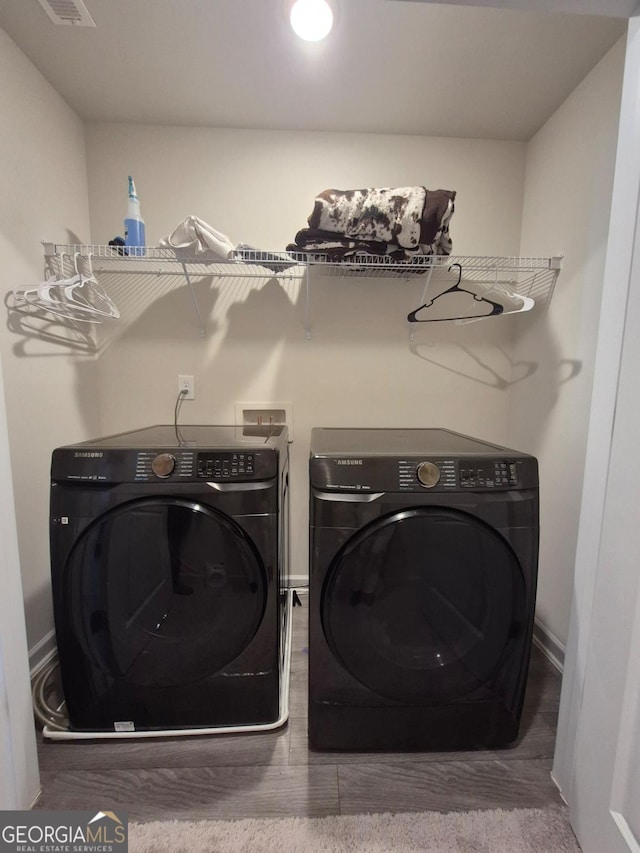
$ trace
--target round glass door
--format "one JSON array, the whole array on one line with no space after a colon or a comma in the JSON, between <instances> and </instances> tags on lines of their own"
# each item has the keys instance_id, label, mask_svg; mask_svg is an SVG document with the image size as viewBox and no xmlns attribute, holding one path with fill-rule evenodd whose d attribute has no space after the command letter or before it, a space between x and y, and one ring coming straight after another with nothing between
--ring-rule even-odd
<instances>
[{"instance_id":1,"label":"round glass door","mask_svg":"<svg viewBox=\"0 0 640 853\"><path fill-rule=\"evenodd\" d=\"M331 650L353 677L375 692L386 697L413 702L445 702L463 697L491 680L513 640L522 629L525 604L525 583L517 558L506 540L488 525L464 512L446 508L426 507L397 512L374 521L351 538L333 560L323 588L321 611L324 632Z\"/></svg>"},{"instance_id":2,"label":"round glass door","mask_svg":"<svg viewBox=\"0 0 640 853\"><path fill-rule=\"evenodd\" d=\"M84 655L106 674L136 684L162 687L190 683L221 670L247 647L261 623L267 599L267 574L252 542L233 520L201 504L185 500L159 497L128 502L104 514L83 532L70 553L65 572L66 615L73 634Z\"/></svg>"}]
</instances>

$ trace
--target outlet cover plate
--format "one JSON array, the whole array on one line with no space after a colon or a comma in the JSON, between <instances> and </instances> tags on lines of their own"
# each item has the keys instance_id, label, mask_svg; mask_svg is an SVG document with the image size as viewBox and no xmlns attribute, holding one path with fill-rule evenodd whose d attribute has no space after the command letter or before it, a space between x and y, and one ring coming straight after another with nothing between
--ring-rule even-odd
<instances>
[{"instance_id":1,"label":"outlet cover plate","mask_svg":"<svg viewBox=\"0 0 640 853\"><path fill-rule=\"evenodd\" d=\"M178 394L183 390L187 392L183 397L184 400L195 400L195 381L193 375L178 374Z\"/></svg>"}]
</instances>

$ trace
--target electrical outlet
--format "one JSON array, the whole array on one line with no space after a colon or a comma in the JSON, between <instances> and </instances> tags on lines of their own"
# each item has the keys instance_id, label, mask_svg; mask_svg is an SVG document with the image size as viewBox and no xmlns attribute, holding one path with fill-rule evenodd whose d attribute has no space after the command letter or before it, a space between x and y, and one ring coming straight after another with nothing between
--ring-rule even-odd
<instances>
[{"instance_id":1,"label":"electrical outlet","mask_svg":"<svg viewBox=\"0 0 640 853\"><path fill-rule=\"evenodd\" d=\"M235 404L235 426L242 427L244 435L264 436L273 427L286 424L288 431L288 441L293 442L293 407L291 403L271 402L241 402Z\"/></svg>"},{"instance_id":2,"label":"electrical outlet","mask_svg":"<svg viewBox=\"0 0 640 853\"><path fill-rule=\"evenodd\" d=\"M193 375L178 375L178 394L182 391L188 392L182 396L182 400L195 400L195 383Z\"/></svg>"}]
</instances>

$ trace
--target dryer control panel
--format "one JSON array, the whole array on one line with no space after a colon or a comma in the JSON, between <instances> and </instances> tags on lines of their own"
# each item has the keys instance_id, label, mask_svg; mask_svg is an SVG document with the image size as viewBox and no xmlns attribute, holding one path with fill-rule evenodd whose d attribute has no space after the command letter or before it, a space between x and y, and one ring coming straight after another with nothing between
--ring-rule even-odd
<instances>
[{"instance_id":1,"label":"dryer control panel","mask_svg":"<svg viewBox=\"0 0 640 853\"><path fill-rule=\"evenodd\" d=\"M453 459L421 460L403 459L398 461L398 485L401 490L440 489L446 490L456 487L457 483L455 463Z\"/></svg>"},{"instance_id":2,"label":"dryer control panel","mask_svg":"<svg viewBox=\"0 0 640 853\"><path fill-rule=\"evenodd\" d=\"M422 489L443 491L455 489L485 489L516 488L520 485L519 470L521 466L518 462L506 459L437 459L420 461L412 460L398 460L398 482L400 491L414 491Z\"/></svg>"},{"instance_id":3,"label":"dryer control panel","mask_svg":"<svg viewBox=\"0 0 640 853\"><path fill-rule=\"evenodd\" d=\"M481 490L487 491L530 488L537 486L537 464L535 458L526 456L497 458L467 457L439 457L435 455L429 458L410 456L397 458L373 457L360 457L312 458L310 467L311 485L317 488L347 492L441 492Z\"/></svg>"},{"instance_id":4,"label":"dryer control panel","mask_svg":"<svg viewBox=\"0 0 640 853\"><path fill-rule=\"evenodd\" d=\"M381 428L314 428L311 435L310 484L314 489L346 493L404 493L424 496L435 493L524 490L538 488L538 468L536 458L532 455L444 429L432 428L385 429Z\"/></svg>"},{"instance_id":5,"label":"dryer control panel","mask_svg":"<svg viewBox=\"0 0 640 853\"><path fill-rule=\"evenodd\" d=\"M495 461L461 460L459 470L460 484L462 488L516 487L518 483L518 466L516 462L505 460Z\"/></svg>"}]
</instances>

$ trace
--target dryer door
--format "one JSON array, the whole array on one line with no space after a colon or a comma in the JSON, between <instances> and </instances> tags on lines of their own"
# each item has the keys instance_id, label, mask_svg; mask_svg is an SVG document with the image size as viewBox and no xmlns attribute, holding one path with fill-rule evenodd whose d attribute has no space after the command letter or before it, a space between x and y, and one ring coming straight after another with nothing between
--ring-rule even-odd
<instances>
[{"instance_id":1,"label":"dryer door","mask_svg":"<svg viewBox=\"0 0 640 853\"><path fill-rule=\"evenodd\" d=\"M515 639L524 631L526 600L525 579L513 550L498 532L470 514L449 508L423 507L396 512L372 522L347 541L330 566L322 592L321 611L324 634L333 653L352 676L379 695L403 701L437 703L459 699L490 683Z\"/></svg>"},{"instance_id":2,"label":"dryer door","mask_svg":"<svg viewBox=\"0 0 640 853\"><path fill-rule=\"evenodd\" d=\"M221 670L247 647L261 622L267 598L268 574L251 540L232 519L200 503L168 497L128 501L100 517L81 534L71 552L64 573L65 632L97 671L132 684L166 688L191 683Z\"/></svg>"}]
</instances>

